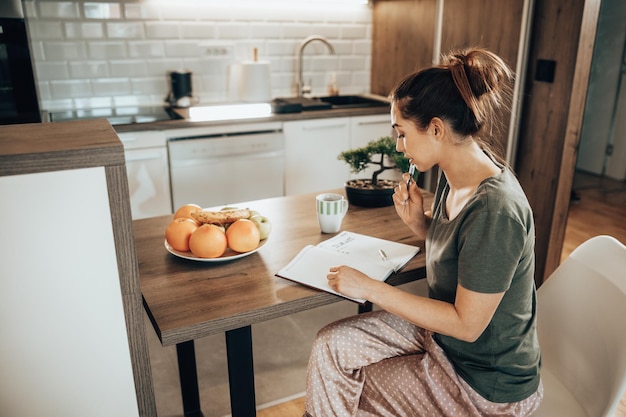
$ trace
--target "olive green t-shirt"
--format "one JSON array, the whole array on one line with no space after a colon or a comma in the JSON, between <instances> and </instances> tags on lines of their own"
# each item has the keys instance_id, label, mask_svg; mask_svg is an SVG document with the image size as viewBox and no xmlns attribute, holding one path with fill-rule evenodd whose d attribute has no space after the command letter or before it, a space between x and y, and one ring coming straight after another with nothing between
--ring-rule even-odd
<instances>
[{"instance_id":1,"label":"olive green t-shirt","mask_svg":"<svg viewBox=\"0 0 626 417\"><path fill-rule=\"evenodd\" d=\"M436 191L432 222L426 243L427 272L430 297L454 304L457 284L469 290L484 293L505 293L491 321L481 336L475 342L470 343L439 334L435 338L453 363L458 374L486 399L498 403L515 402L525 399L536 391L539 383L540 351L536 331L536 293L534 281L534 225L531 208L519 183L509 168L503 168L501 173L483 181L467 204L453 220L448 219L445 208L449 186L443 173Z\"/></svg>"}]
</instances>

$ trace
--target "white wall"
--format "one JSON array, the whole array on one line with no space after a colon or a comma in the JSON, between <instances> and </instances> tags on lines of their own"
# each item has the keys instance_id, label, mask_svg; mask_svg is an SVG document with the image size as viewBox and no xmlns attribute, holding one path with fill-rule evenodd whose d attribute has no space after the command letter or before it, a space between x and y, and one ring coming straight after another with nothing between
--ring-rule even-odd
<instances>
[{"instance_id":1,"label":"white wall","mask_svg":"<svg viewBox=\"0 0 626 417\"><path fill-rule=\"evenodd\" d=\"M228 69L231 64L252 59L253 49L258 47L260 60L270 60L272 72L272 93L273 97L293 95L295 51L301 40L312 33L328 37L338 54L330 57L324 45L312 42L307 48L304 62L305 80L312 80L315 95L324 95L331 73L336 73L340 90L346 93L369 93L371 50L371 9L366 5L343 4L339 1L321 0L304 2L281 0L120 0L107 2L80 0L71 1L23 0L33 52L42 108L51 111L86 108L113 107L161 104L168 91L167 72L181 68L193 70L193 92L205 103L228 100Z\"/></svg>"}]
</instances>

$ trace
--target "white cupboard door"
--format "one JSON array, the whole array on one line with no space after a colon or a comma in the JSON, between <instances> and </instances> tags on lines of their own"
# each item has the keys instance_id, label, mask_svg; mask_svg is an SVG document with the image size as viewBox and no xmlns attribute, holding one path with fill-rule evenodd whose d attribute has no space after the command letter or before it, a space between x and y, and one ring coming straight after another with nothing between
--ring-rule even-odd
<instances>
[{"instance_id":1,"label":"white cupboard door","mask_svg":"<svg viewBox=\"0 0 626 417\"><path fill-rule=\"evenodd\" d=\"M356 116L351 118L351 140L350 149L364 147L371 141L379 139L380 137L389 136L395 137L391 124L390 114L382 114L384 115ZM373 165L358 173L351 173L351 179L362 178L371 178L372 173L378 168L378 165ZM401 174L398 170L387 170L378 177L381 179L390 179L396 181L400 180ZM388 160L385 165L391 164Z\"/></svg>"},{"instance_id":2,"label":"white cupboard door","mask_svg":"<svg viewBox=\"0 0 626 417\"><path fill-rule=\"evenodd\" d=\"M134 220L150 217L171 214L172 210L167 149L163 147L154 148L126 150L125 155L132 216Z\"/></svg>"},{"instance_id":3,"label":"white cupboard door","mask_svg":"<svg viewBox=\"0 0 626 417\"><path fill-rule=\"evenodd\" d=\"M350 173L349 166L344 162L337 159L340 153L350 148L350 118L334 118L287 122L283 125L285 137L286 172L285 185L286 195L292 195L338 188L342 188L349 177Z\"/></svg>"}]
</instances>

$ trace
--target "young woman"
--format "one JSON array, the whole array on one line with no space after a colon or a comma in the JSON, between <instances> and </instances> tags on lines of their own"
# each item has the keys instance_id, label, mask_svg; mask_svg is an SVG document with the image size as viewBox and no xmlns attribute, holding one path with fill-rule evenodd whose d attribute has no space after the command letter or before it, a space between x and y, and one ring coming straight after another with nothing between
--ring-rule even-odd
<instances>
[{"instance_id":1,"label":"young woman","mask_svg":"<svg viewBox=\"0 0 626 417\"><path fill-rule=\"evenodd\" d=\"M495 128L494 122L509 96L513 74L500 57L484 49L469 49L448 55L441 65L420 71L405 78L391 94L391 120L397 135L397 147L421 172L439 166L441 173L432 208L424 208L421 191L412 181L407 189L408 173L396 189L393 198L397 213L412 231L425 242L429 297L419 296L371 279L357 270L344 266L332 267L327 276L331 288L348 296L367 299L382 309L329 324L319 332L314 343L307 376L306 415L315 417L332 416L476 416L528 416L538 407L543 395L539 372L540 351L536 333L536 295L534 283L534 228L532 212L524 193L513 172L496 156L487 139Z\"/></svg>"}]
</instances>

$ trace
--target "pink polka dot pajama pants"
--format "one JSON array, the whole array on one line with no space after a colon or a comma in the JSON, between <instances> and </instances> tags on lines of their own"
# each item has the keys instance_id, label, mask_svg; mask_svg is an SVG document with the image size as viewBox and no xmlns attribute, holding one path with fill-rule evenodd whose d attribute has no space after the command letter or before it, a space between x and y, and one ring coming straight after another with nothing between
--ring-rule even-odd
<instances>
[{"instance_id":1,"label":"pink polka dot pajama pants","mask_svg":"<svg viewBox=\"0 0 626 417\"><path fill-rule=\"evenodd\" d=\"M525 400L514 403L494 403L485 399L471 388L455 371L445 353L435 341L431 333L384 311L375 311L371 313L362 314L332 323L320 330L314 342L307 373L307 391L305 403L306 412L312 417L380 417L384 416L395 417L441 416L446 417L488 417L505 416L516 417L529 416L538 406L543 395L543 389L541 385L537 392Z\"/></svg>"}]
</instances>

